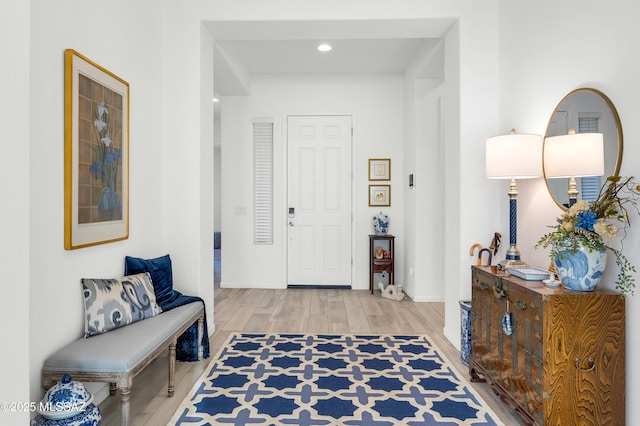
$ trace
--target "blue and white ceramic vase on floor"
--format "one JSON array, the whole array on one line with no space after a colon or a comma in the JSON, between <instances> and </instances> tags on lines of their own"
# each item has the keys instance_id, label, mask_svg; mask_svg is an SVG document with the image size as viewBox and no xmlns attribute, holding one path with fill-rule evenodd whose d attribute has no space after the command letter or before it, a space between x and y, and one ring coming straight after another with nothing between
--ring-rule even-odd
<instances>
[{"instance_id":1,"label":"blue and white ceramic vase on floor","mask_svg":"<svg viewBox=\"0 0 640 426\"><path fill-rule=\"evenodd\" d=\"M554 263L557 274L563 286L568 289L579 291L594 291L601 279L606 267L607 255L607 251L591 251L590 248L580 245L577 251L573 253L570 251L563 252L561 256L556 256Z\"/></svg>"},{"instance_id":2,"label":"blue and white ceramic vase on floor","mask_svg":"<svg viewBox=\"0 0 640 426\"><path fill-rule=\"evenodd\" d=\"M472 328L471 319L471 301L461 301L459 302L461 309L461 342L460 357L462 362L465 366L469 366L469 361L471 354L471 326Z\"/></svg>"},{"instance_id":3,"label":"blue and white ceramic vase on floor","mask_svg":"<svg viewBox=\"0 0 640 426\"><path fill-rule=\"evenodd\" d=\"M73 381L69 374L64 374L60 382L49 389L46 393L43 400L36 407L39 414L31 420L30 426L100 426L101 422L101 413L99 409L93 402L93 395L89 393L83 384L79 382Z\"/></svg>"}]
</instances>

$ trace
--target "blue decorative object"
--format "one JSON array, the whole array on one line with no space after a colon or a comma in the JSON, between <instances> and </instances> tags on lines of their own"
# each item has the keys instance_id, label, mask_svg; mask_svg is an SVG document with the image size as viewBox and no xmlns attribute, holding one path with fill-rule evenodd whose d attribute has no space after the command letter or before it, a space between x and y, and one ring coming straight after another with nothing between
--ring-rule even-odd
<instances>
[{"instance_id":1,"label":"blue decorative object","mask_svg":"<svg viewBox=\"0 0 640 426\"><path fill-rule=\"evenodd\" d=\"M150 259L145 259L128 256L125 256L125 275L131 275L140 273L149 272L151 276L156 297L157 303L161 305L172 302L178 296L173 292L172 271L172 263L168 254L161 257Z\"/></svg>"},{"instance_id":2,"label":"blue decorative object","mask_svg":"<svg viewBox=\"0 0 640 426\"><path fill-rule=\"evenodd\" d=\"M92 403L93 397L86 389L83 383L72 381L70 374L65 374L62 378L60 383L50 388L46 393L44 399L39 403L38 410L39 414L31 420L31 426L52 426L56 425L75 426L98 426L101 422L101 414L99 408Z\"/></svg>"},{"instance_id":3,"label":"blue decorative object","mask_svg":"<svg viewBox=\"0 0 640 426\"><path fill-rule=\"evenodd\" d=\"M580 244L578 250L574 253L569 250L563 251L554 258L554 263L557 274L563 286L568 289L579 291L593 291L599 283L606 267L607 251L601 251L593 250Z\"/></svg>"},{"instance_id":4,"label":"blue decorative object","mask_svg":"<svg viewBox=\"0 0 640 426\"><path fill-rule=\"evenodd\" d=\"M640 185L631 177L609 176L601 188L597 199L591 201L581 200L572 205L564 214L557 218L554 230L542 236L538 241L534 248L547 248L551 246L549 257L564 270L559 273L566 277L561 280L566 288L583 291L594 290L602 274L606 260L596 253L603 252L611 253L614 257L618 270L615 286L620 295L633 294L635 286L635 266L620 250L608 244L616 235L626 236L626 228L630 226L628 211L632 210L639 211ZM579 244L592 251L580 250L589 258L593 252L595 266L591 266L591 261L578 254L577 258L568 255L576 253Z\"/></svg>"},{"instance_id":5,"label":"blue decorative object","mask_svg":"<svg viewBox=\"0 0 640 426\"><path fill-rule=\"evenodd\" d=\"M85 332L84 337L88 337L106 332L158 314L163 311L157 304L153 285L149 272L112 279L95 279L85 278L81 279L85 311Z\"/></svg>"},{"instance_id":6,"label":"blue decorative object","mask_svg":"<svg viewBox=\"0 0 640 426\"><path fill-rule=\"evenodd\" d=\"M232 333L169 423L173 425L207 424L314 425L459 425L500 425L497 417L441 354L428 337L416 335L351 335L259 334Z\"/></svg>"},{"instance_id":7,"label":"blue decorative object","mask_svg":"<svg viewBox=\"0 0 640 426\"><path fill-rule=\"evenodd\" d=\"M194 322L183 334L178 337L176 344L176 358L179 361L194 362L200 361L198 354L199 350L198 341L198 324ZM201 297L185 295L175 290L172 291L177 295L172 297L172 301L161 305L162 311L169 311L180 306L198 301L204 304L204 300ZM210 346L207 322L206 323L206 311L204 317L203 332L200 341L203 353L203 359L209 358L210 354Z\"/></svg>"},{"instance_id":8,"label":"blue decorative object","mask_svg":"<svg viewBox=\"0 0 640 426\"><path fill-rule=\"evenodd\" d=\"M381 212L373 217L373 223L375 234L382 236L387 234L389 223L389 217Z\"/></svg>"},{"instance_id":9,"label":"blue decorative object","mask_svg":"<svg viewBox=\"0 0 640 426\"><path fill-rule=\"evenodd\" d=\"M114 190L108 187L104 187L101 193L100 200L98 205L98 209L104 211L116 211L121 208L120 197Z\"/></svg>"},{"instance_id":10,"label":"blue decorative object","mask_svg":"<svg viewBox=\"0 0 640 426\"><path fill-rule=\"evenodd\" d=\"M502 325L504 334L509 336L512 335L513 331L512 332L511 317L510 312L505 312L504 316L503 314Z\"/></svg>"},{"instance_id":11,"label":"blue decorative object","mask_svg":"<svg viewBox=\"0 0 640 426\"><path fill-rule=\"evenodd\" d=\"M168 254L164 256L152 259L145 259L125 256L125 275L148 272L151 276L157 302L162 311L168 311L174 308L196 301L204 302L201 297L184 295L180 292L173 289L172 272L172 266L170 257ZM178 337L176 348L176 359L180 361L187 361L192 362L199 361L198 352L198 324L194 324ZM203 334L200 342L202 346L204 359L208 358L210 354L210 344L207 323L205 313L204 327Z\"/></svg>"},{"instance_id":12,"label":"blue decorative object","mask_svg":"<svg viewBox=\"0 0 640 426\"><path fill-rule=\"evenodd\" d=\"M101 413L98 407L92 403L87 406L85 410L79 413L66 418L50 419L41 414L37 415L31 422L31 426L101 426Z\"/></svg>"},{"instance_id":13,"label":"blue decorative object","mask_svg":"<svg viewBox=\"0 0 640 426\"><path fill-rule=\"evenodd\" d=\"M468 366L471 353L471 301L460 301L461 315L461 343L460 356L462 363L466 366Z\"/></svg>"}]
</instances>

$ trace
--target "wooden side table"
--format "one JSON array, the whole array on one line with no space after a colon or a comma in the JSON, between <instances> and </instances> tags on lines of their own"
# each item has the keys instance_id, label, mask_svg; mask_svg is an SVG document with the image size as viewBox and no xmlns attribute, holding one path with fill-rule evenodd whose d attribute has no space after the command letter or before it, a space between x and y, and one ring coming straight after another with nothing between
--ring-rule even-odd
<instances>
[{"instance_id":1,"label":"wooden side table","mask_svg":"<svg viewBox=\"0 0 640 426\"><path fill-rule=\"evenodd\" d=\"M394 284L394 265L395 255L394 246L395 236L389 234L385 235L369 235L370 244L370 290L373 295L375 289L374 285L376 274L386 273L389 275L388 284Z\"/></svg>"}]
</instances>

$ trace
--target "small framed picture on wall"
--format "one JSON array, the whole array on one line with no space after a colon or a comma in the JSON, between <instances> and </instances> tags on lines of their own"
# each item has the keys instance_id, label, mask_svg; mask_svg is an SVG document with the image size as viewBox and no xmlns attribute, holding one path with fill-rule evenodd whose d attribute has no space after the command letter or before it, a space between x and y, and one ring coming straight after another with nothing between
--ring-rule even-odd
<instances>
[{"instance_id":1,"label":"small framed picture on wall","mask_svg":"<svg viewBox=\"0 0 640 426\"><path fill-rule=\"evenodd\" d=\"M369 185L369 206L390 206L390 185Z\"/></svg>"},{"instance_id":2,"label":"small framed picture on wall","mask_svg":"<svg viewBox=\"0 0 640 426\"><path fill-rule=\"evenodd\" d=\"M390 181L390 159L369 159L368 171L369 173L369 181Z\"/></svg>"}]
</instances>

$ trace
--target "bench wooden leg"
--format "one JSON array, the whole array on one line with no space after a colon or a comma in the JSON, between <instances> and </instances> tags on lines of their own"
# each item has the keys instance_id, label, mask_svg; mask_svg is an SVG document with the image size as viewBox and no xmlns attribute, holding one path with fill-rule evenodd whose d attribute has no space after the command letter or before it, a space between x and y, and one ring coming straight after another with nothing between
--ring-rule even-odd
<instances>
[{"instance_id":1,"label":"bench wooden leg","mask_svg":"<svg viewBox=\"0 0 640 426\"><path fill-rule=\"evenodd\" d=\"M176 352L176 343L175 341L170 344L169 349L169 365L168 396L171 397L174 395L175 385L175 374Z\"/></svg>"},{"instance_id":2,"label":"bench wooden leg","mask_svg":"<svg viewBox=\"0 0 640 426\"><path fill-rule=\"evenodd\" d=\"M200 317L198 321L198 338L197 342L198 346L198 360L202 360L203 358L203 348L202 341L204 330L204 318Z\"/></svg>"},{"instance_id":3,"label":"bench wooden leg","mask_svg":"<svg viewBox=\"0 0 640 426\"><path fill-rule=\"evenodd\" d=\"M129 422L130 395L130 387L120 387L121 413L121 419L120 426L128 426Z\"/></svg>"}]
</instances>

